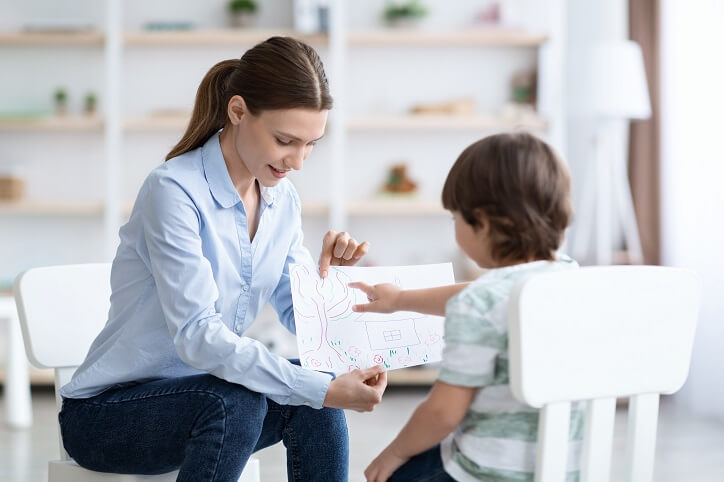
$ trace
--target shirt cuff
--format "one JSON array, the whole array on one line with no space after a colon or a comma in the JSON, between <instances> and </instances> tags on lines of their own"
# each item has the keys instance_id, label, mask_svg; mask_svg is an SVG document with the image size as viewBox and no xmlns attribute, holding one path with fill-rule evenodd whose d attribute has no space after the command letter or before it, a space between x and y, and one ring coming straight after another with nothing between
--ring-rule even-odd
<instances>
[{"instance_id":1,"label":"shirt cuff","mask_svg":"<svg viewBox=\"0 0 724 482\"><path fill-rule=\"evenodd\" d=\"M305 405L317 409L322 409L324 401L329 384L331 383L332 377L328 374L305 368L299 367L297 379L292 391L290 399L290 405Z\"/></svg>"}]
</instances>

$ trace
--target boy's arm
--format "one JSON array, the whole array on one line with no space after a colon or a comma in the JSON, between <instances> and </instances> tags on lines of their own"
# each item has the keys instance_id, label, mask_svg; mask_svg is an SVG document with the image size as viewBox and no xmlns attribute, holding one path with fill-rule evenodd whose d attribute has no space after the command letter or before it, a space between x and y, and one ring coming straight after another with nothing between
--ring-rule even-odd
<instances>
[{"instance_id":1,"label":"boy's arm","mask_svg":"<svg viewBox=\"0 0 724 482\"><path fill-rule=\"evenodd\" d=\"M433 386L429 395L417 408L408 422L395 439L380 454L368 467L365 472L368 481L383 482L403 464L413 456L422 452L438 444L459 425L467 412L477 389L476 387L459 386L437 381Z\"/></svg>"},{"instance_id":2,"label":"boy's arm","mask_svg":"<svg viewBox=\"0 0 724 482\"><path fill-rule=\"evenodd\" d=\"M444 286L423 289L409 290L402 290L395 285L387 283L379 284L373 286L360 282L349 283L349 287L361 289L368 297L369 303L354 305L352 311L361 312L371 312L388 313L396 311L412 311L432 315L444 316L446 303L452 297L464 289L469 283L467 282Z\"/></svg>"}]
</instances>

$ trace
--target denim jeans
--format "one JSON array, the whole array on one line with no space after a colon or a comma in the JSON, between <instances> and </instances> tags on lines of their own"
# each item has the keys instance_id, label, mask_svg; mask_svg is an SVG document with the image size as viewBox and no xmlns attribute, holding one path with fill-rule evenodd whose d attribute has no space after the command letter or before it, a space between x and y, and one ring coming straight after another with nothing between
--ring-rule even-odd
<instances>
[{"instance_id":1,"label":"denim jeans","mask_svg":"<svg viewBox=\"0 0 724 482\"><path fill-rule=\"evenodd\" d=\"M179 469L178 481L237 481L251 453L282 441L286 447L288 480L293 481L346 481L348 477L348 436L344 412L338 409L280 405L260 394L210 375L205 374L122 385L87 399L65 399L59 417L64 448L78 464L91 470L116 473L157 474Z\"/></svg>"},{"instance_id":2,"label":"denim jeans","mask_svg":"<svg viewBox=\"0 0 724 482\"><path fill-rule=\"evenodd\" d=\"M455 482L453 478L445 472L442 461L439 444L430 449L413 457L400 467L388 480L388 482Z\"/></svg>"}]
</instances>

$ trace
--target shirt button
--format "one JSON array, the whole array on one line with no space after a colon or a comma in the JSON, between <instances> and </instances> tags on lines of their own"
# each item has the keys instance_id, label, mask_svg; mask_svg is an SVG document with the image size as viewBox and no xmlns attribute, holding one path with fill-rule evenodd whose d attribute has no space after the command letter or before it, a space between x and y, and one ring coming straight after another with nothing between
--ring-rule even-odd
<instances>
[{"instance_id":1,"label":"shirt button","mask_svg":"<svg viewBox=\"0 0 724 482\"><path fill-rule=\"evenodd\" d=\"M235 328L237 331L241 331L241 327L242 328L241 324L237 324L235 327Z\"/></svg>"},{"instance_id":2,"label":"shirt button","mask_svg":"<svg viewBox=\"0 0 724 482\"><path fill-rule=\"evenodd\" d=\"M248 285L244 285L242 288L242 291L247 292L249 288Z\"/></svg>"}]
</instances>

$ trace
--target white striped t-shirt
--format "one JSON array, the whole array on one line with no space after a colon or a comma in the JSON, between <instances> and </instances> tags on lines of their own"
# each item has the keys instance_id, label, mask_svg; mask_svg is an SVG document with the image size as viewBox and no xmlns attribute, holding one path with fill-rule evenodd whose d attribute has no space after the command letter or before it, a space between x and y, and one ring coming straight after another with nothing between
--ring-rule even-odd
<instances>
[{"instance_id":1,"label":"white striped t-shirt","mask_svg":"<svg viewBox=\"0 0 724 482\"><path fill-rule=\"evenodd\" d=\"M461 424L440 446L445 470L458 481L533 481L538 421L538 410L517 401L513 396L509 386L507 317L509 295L514 285L522 279L540 272L576 268L577 264L569 258L561 256L557 261L538 261L490 270L473 282L447 303L445 319L445 346L439 380L448 384L470 387L479 387ZM578 480L579 470L578 464L583 434L583 412L575 405L572 409L567 482Z\"/></svg>"}]
</instances>

